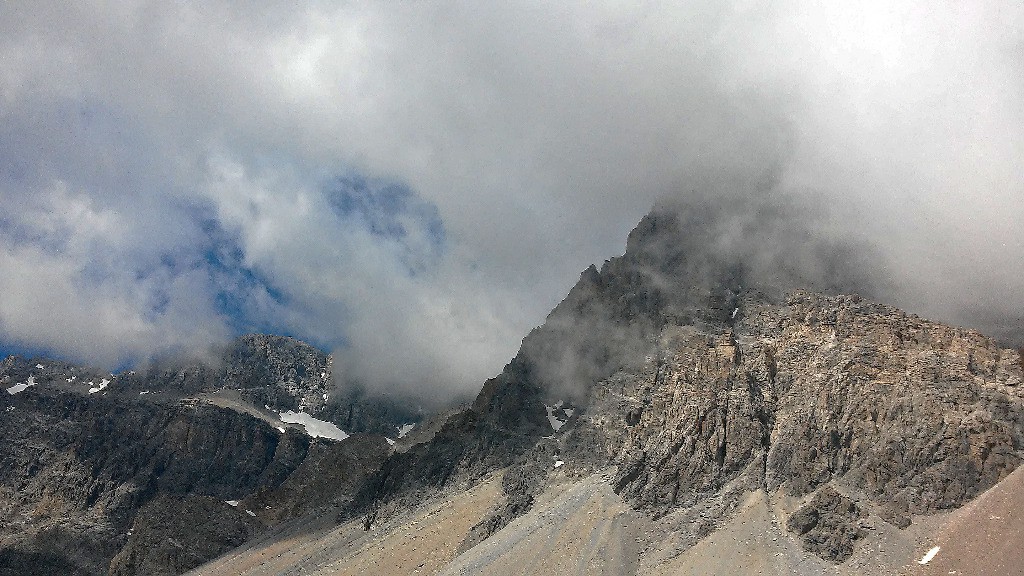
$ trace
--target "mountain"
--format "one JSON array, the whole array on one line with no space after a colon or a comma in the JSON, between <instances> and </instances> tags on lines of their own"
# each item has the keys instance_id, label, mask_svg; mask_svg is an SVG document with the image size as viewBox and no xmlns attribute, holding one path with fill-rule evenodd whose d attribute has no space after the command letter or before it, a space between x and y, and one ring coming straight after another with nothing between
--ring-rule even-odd
<instances>
[{"instance_id":1,"label":"mountain","mask_svg":"<svg viewBox=\"0 0 1024 576\"><path fill-rule=\"evenodd\" d=\"M863 248L821 239L790 212L754 203L743 208L663 205L646 217L630 235L624 255L588 269L541 326L525 337L518 355L467 404L423 420L393 446L379 433L413 420L409 410L383 400L361 404L353 390L335 411L321 405L329 360L297 342L263 336L243 338L225 355L224 365L147 372L112 380L102 392L86 393L65 381L74 370L92 382L103 376L63 365L51 375L15 358L5 362L4 382L36 383L7 398L2 459L5 531L0 546L0 572L13 573L29 561L66 573L173 574L206 563L194 574L530 574L565 573L610 574L922 574L976 567L984 531L1012 535L1024 525L1017 514L997 510L1021 497L1018 467L1024 454L1024 355L972 330L929 321L872 300L883 281ZM354 436L340 441L310 437L295 426L279 433L273 414L296 409L321 410Z\"/></svg>"},{"instance_id":2,"label":"mountain","mask_svg":"<svg viewBox=\"0 0 1024 576\"><path fill-rule=\"evenodd\" d=\"M419 421L420 415L394 399L369 397L357 389L331 387L331 357L302 342L277 336L251 335L240 338L208 362L162 361L117 376L52 360L9 357L0 364L0 438L0 574L177 574L245 541L267 524L316 509L337 507L351 496L363 475L385 459L401 426ZM275 494L277 508L257 507L261 496ZM313 498L307 492L327 482ZM344 444L331 440L353 434ZM235 508L224 501L244 501Z\"/></svg>"}]
</instances>

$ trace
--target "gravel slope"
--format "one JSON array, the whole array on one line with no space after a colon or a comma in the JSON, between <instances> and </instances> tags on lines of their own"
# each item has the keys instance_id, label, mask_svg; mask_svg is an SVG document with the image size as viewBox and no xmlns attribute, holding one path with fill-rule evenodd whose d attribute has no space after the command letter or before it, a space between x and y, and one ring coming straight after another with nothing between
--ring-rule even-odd
<instances>
[{"instance_id":1,"label":"gravel slope","mask_svg":"<svg viewBox=\"0 0 1024 576\"><path fill-rule=\"evenodd\" d=\"M393 519L387 524L365 531L360 519L332 527L317 528L294 524L287 529L242 547L189 573L193 576L235 576L389 574L435 573L453 559L462 537L498 503L501 495L501 474L497 473L470 489L451 493L448 498L430 501L418 508Z\"/></svg>"},{"instance_id":2,"label":"gravel slope","mask_svg":"<svg viewBox=\"0 0 1024 576\"><path fill-rule=\"evenodd\" d=\"M446 576L467 576L475 574L506 575L549 574L572 575L621 575L637 573L640 546L650 525L648 520L628 507L612 490L605 476L597 474L543 497L530 512L514 521L487 540L462 554L439 574Z\"/></svg>"},{"instance_id":3,"label":"gravel slope","mask_svg":"<svg viewBox=\"0 0 1024 576\"><path fill-rule=\"evenodd\" d=\"M967 505L951 513L916 516L908 528L900 530L873 514L863 520L867 534L849 561L836 565L802 549L800 540L785 530L785 519L801 502L772 498L762 491L746 492L735 509L708 536L680 552L672 537L673 516L652 520L630 508L611 490L607 474L595 474L584 479L556 478L529 511L480 544L456 556L457 547L472 526L502 502L500 473L468 490L452 492L366 532L359 521L319 528L296 524L188 573L193 576L350 575L440 574L445 576L558 574L563 575L714 575L725 574L818 576L888 575L917 576L960 574L1004 576L1023 573L1024 549L1021 545L1024 522L1024 469L1020 469ZM917 563L934 545L941 548L925 566Z\"/></svg>"},{"instance_id":4,"label":"gravel slope","mask_svg":"<svg viewBox=\"0 0 1024 576\"><path fill-rule=\"evenodd\" d=\"M1024 574L1024 468L1018 468L1012 474L967 505L953 512L939 530L917 550L918 563L934 546L940 548L926 564L914 563L906 574L916 576L957 574L961 575L996 576Z\"/></svg>"}]
</instances>

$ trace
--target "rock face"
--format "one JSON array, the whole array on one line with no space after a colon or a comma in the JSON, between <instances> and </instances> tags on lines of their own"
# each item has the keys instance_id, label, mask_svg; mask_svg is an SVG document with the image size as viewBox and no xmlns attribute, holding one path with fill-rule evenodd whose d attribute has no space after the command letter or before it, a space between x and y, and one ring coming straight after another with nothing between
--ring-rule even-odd
<instances>
[{"instance_id":1,"label":"rock face","mask_svg":"<svg viewBox=\"0 0 1024 576\"><path fill-rule=\"evenodd\" d=\"M146 574L171 576L182 573L218 555L242 544L261 527L259 521L244 510L236 508L225 514L225 502L216 498L187 494L178 497L163 495L149 502L140 509L133 524L128 542L110 562L110 576ZM189 518L188 526L180 522L180 518Z\"/></svg>"},{"instance_id":2,"label":"rock face","mask_svg":"<svg viewBox=\"0 0 1024 576\"><path fill-rule=\"evenodd\" d=\"M304 412L334 423L350 433L367 432L390 433L400 424L419 421L422 414L403 399L369 395L359 388L334 386L332 378L332 358L317 348L289 337L260 334L250 334L238 338L207 362L182 361L159 359L140 369L110 377L115 388L148 393L194 394L221 390L236 391L241 400L255 407L277 412L288 411Z\"/></svg>"},{"instance_id":3,"label":"rock face","mask_svg":"<svg viewBox=\"0 0 1024 576\"><path fill-rule=\"evenodd\" d=\"M329 357L307 345L290 339L257 335L242 338L229 349L222 364L161 362L116 376L51 360L10 357L0 363L0 523L0 574L143 574L178 574L238 545L267 526L324 508L329 512L347 504L366 475L377 469L391 450L382 436L356 436L342 447L272 423L273 408L316 411L320 418L330 418L328 407L361 415L347 421L359 427L394 433L394 426L407 421L410 410L388 412L387 400L367 405L356 394L340 407L328 404ZM210 403L226 390L234 394L236 410ZM258 398L261 391L274 402L266 408L246 403L243 397ZM224 503L240 499L256 516ZM274 508L263 502L272 493Z\"/></svg>"},{"instance_id":4,"label":"rock face","mask_svg":"<svg viewBox=\"0 0 1024 576\"><path fill-rule=\"evenodd\" d=\"M243 396L258 405L269 404L280 409L317 413L326 405L331 388L331 358L319 350L300 341L284 337L259 334L242 336L230 347L225 355L227 362L224 371L225 386L243 390Z\"/></svg>"},{"instance_id":5,"label":"rock face","mask_svg":"<svg viewBox=\"0 0 1024 576\"><path fill-rule=\"evenodd\" d=\"M1019 465L1022 441L1021 376L1016 354L971 331L930 323L856 297L831 297L796 292L784 306L744 307L745 317L720 335L674 328L663 331L663 343L645 371L610 380L594 392L605 409L618 402L626 434L611 433L622 440L612 457L623 461L617 487L644 507L661 511L720 487L744 470L762 474L765 488L801 496L835 480L860 488L892 517L956 507L996 482ZM608 409L593 424L606 424Z\"/></svg>"},{"instance_id":6,"label":"rock face","mask_svg":"<svg viewBox=\"0 0 1024 576\"><path fill-rule=\"evenodd\" d=\"M514 481L504 483L506 503L467 534L463 547L473 545L528 509L557 459L578 475L615 467L614 489L631 504L657 518L693 509L694 541L714 528L714 515L727 513L739 490L760 489L777 499L807 499L788 524L807 550L837 563L849 557L857 543L860 517L872 512L896 526L906 526L913 516L958 507L1013 471L1021 463L1024 431L1021 355L971 330L934 323L855 295L835 296L789 288L805 285L824 290L857 290L867 274L844 247L810 242L792 263L775 254L753 256L744 250L752 244L729 245L735 222L724 222L714 213L670 210L649 215L631 234L625 255L589 269L542 325L527 336L518 355L499 376L487 382L472 407L452 417L434 440L390 461L363 496L370 510L368 524L408 494L447 484L465 482L496 466L512 466ZM756 243L765 226L751 231Z\"/></svg>"},{"instance_id":7,"label":"rock face","mask_svg":"<svg viewBox=\"0 0 1024 576\"><path fill-rule=\"evenodd\" d=\"M265 483L278 484L304 459L310 439L297 434L282 435L262 421L228 410L185 403L143 403L106 396L84 397L40 387L18 395L0 422L4 442L0 449L0 485L4 522L0 556L10 554L41 555L72 567L71 572L104 574L112 557L124 543L138 507L160 494L191 494L226 499L250 492Z\"/></svg>"},{"instance_id":8,"label":"rock face","mask_svg":"<svg viewBox=\"0 0 1024 576\"><path fill-rule=\"evenodd\" d=\"M856 541L864 537L866 531L857 524L865 515L853 501L839 493L828 485L814 495L812 500L790 516L787 521L787 529L802 538L805 549L824 558L841 561L850 557L853 553Z\"/></svg>"}]
</instances>

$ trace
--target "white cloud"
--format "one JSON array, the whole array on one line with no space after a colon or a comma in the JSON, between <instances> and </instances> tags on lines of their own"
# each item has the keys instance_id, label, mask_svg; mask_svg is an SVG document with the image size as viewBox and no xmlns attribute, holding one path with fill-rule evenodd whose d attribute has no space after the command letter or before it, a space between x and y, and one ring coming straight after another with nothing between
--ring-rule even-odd
<instances>
[{"instance_id":1,"label":"white cloud","mask_svg":"<svg viewBox=\"0 0 1024 576\"><path fill-rule=\"evenodd\" d=\"M1003 2L928 2L913 0L840 6L789 1L770 4L709 1L691 3L551 5L411 2L379 6L273 3L258 11L228 2L177 3L5 4L0 12L0 200L12 209L1 219L4 302L0 304L0 338L50 347L99 362L225 337L231 323L214 309L218 291L234 291L268 323L320 342L348 342L339 363L364 379L403 386L446 385L469 391L502 366L529 328L538 323L588 264L621 252L626 233L660 195L749 193L767 186L816 197L835 208L834 232L873 241L896 266L893 300L923 313L961 320L964 296L998 318L1010 315L1024 294L1024 226L1016 215L1022 195L1022 8ZM389 240L331 211L328 183L352 173L405 185L438 210L446 231L444 250L431 252L429 235ZM239 262L265 278L283 299L237 285L204 262L213 226L217 242L238 242ZM408 275L409 257L426 263Z\"/></svg>"}]
</instances>

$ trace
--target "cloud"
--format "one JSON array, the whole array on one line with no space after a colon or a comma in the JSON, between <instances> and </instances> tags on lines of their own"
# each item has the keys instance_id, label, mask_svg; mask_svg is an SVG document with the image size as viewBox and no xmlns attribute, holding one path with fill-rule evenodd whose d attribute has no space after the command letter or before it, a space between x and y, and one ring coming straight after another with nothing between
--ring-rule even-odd
<instances>
[{"instance_id":1,"label":"cloud","mask_svg":"<svg viewBox=\"0 0 1024 576\"><path fill-rule=\"evenodd\" d=\"M830 207L825 232L874 247L890 272L888 299L915 312L1010 331L1024 292L1024 226L1017 214L1023 193L1022 8L1002 2L871 2L842 7L783 1L765 5L707 0L682 7L674 3L561 5L449 3L263 5L261 11L229 2L96 2L86 7L44 2L0 7L0 198L8 213L0 218L5 303L0 308L0 337L105 364L216 340L248 328L284 332L336 350L345 375L383 386L471 391L512 357L522 336L558 302L586 266L621 252L628 231L658 198L776 193ZM63 336L68 322L93 328Z\"/></svg>"}]
</instances>

